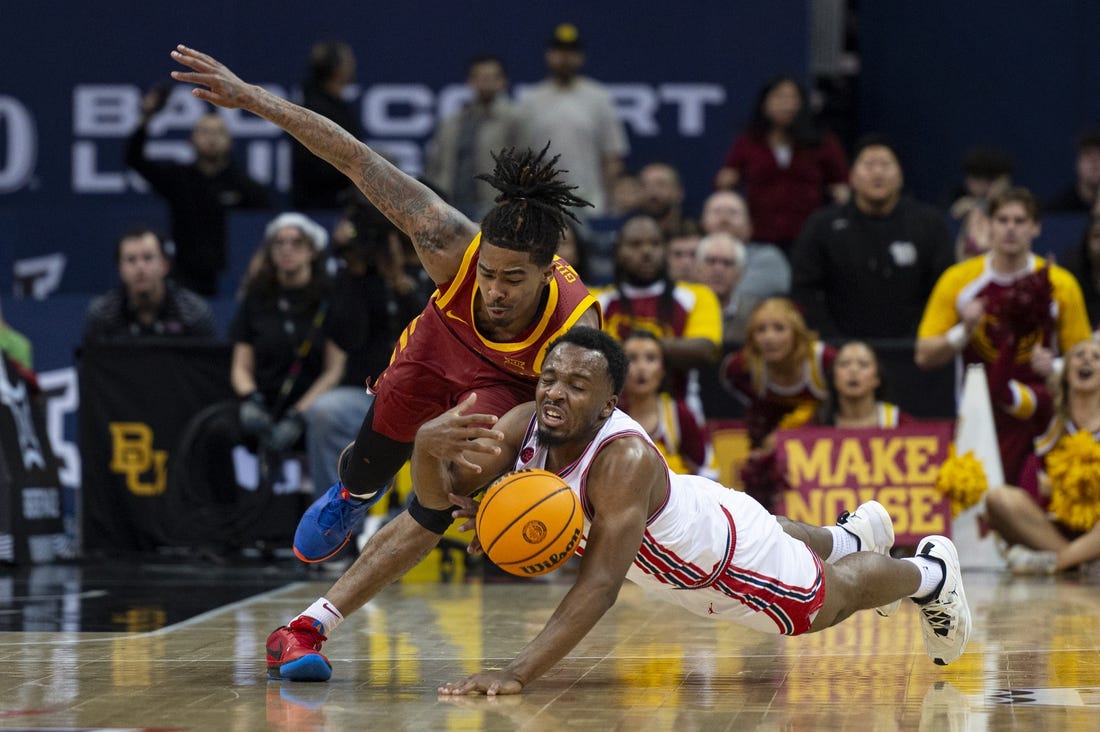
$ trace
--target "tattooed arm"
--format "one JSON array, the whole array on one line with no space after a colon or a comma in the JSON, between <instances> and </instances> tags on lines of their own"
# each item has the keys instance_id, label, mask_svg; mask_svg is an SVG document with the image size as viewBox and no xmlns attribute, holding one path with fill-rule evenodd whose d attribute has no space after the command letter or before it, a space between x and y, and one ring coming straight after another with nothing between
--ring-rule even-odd
<instances>
[{"instance_id":1,"label":"tattooed arm","mask_svg":"<svg viewBox=\"0 0 1100 732\"><path fill-rule=\"evenodd\" d=\"M479 229L476 225L425 186L401 171L331 120L270 93L259 86L245 83L219 61L199 51L180 45L171 55L176 61L194 71L172 71L173 79L208 87L192 89L193 96L221 107L244 109L273 123L288 132L315 154L330 163L353 181L371 203L412 239L425 270L437 284L450 280L457 271L466 247Z\"/></svg>"}]
</instances>

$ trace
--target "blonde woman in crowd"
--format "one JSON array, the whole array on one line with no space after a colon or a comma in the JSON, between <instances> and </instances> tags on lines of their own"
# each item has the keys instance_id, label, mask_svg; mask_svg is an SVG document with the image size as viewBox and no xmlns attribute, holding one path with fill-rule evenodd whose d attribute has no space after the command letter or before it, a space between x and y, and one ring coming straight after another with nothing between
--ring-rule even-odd
<instances>
[{"instance_id":1,"label":"blonde woman in crowd","mask_svg":"<svg viewBox=\"0 0 1100 732\"><path fill-rule=\"evenodd\" d=\"M1024 487L1006 486L992 488L985 497L990 524L1010 546L1005 559L1013 572L1022 574L1062 572L1100 558L1100 445L1096 444L1100 436L1100 342L1094 337L1079 342L1068 351L1055 395L1054 413L1045 432L1035 440L1035 463L1024 471Z\"/></svg>"},{"instance_id":2,"label":"blonde woman in crowd","mask_svg":"<svg viewBox=\"0 0 1100 732\"><path fill-rule=\"evenodd\" d=\"M782 428L791 428L808 424L828 397L827 378L833 367L836 350L819 339L816 333L808 328L798 307L789 298L767 298L760 303L749 318L744 347L726 357L720 368L719 376L725 388L744 404L751 449L749 462L742 474L747 491L767 507L772 505L774 490L769 479L774 465L775 430Z\"/></svg>"}]
</instances>

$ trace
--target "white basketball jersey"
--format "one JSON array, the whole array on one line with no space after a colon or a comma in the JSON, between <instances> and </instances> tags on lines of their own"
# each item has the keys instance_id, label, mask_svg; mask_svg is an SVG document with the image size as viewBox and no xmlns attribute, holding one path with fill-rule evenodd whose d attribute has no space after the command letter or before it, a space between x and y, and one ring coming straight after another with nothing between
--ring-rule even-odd
<instances>
[{"instance_id":1,"label":"white basketball jersey","mask_svg":"<svg viewBox=\"0 0 1100 732\"><path fill-rule=\"evenodd\" d=\"M805 603L813 603L820 590L819 565L803 543L788 539L774 517L749 497L703 477L671 473L662 457L668 489L666 500L648 519L643 541L626 579L662 594L662 599L679 604L700 615L733 614L733 619L764 631L789 633L802 632L803 623L793 617ZM594 459L605 446L624 436L639 437L658 451L644 429L624 412L616 409L578 460L558 473L579 497L584 513L584 531L576 553L583 555L593 511L586 495L587 474ZM516 468L545 468L547 449L539 444L534 416L519 451ZM705 589L709 592L683 592Z\"/></svg>"}]
</instances>

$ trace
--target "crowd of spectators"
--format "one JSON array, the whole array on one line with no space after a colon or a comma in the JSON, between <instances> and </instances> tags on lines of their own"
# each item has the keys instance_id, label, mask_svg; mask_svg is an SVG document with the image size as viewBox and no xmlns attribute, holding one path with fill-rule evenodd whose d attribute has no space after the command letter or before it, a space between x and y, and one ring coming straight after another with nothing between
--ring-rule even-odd
<instances>
[{"instance_id":1,"label":"crowd of spectators","mask_svg":"<svg viewBox=\"0 0 1100 732\"><path fill-rule=\"evenodd\" d=\"M628 344L632 373L625 398L679 469L708 474L713 455L706 437L709 401L700 391L698 374L713 375L741 401L755 461L767 461L777 428L813 422L841 427L892 427L910 420L909 405L882 395L890 374L875 344L909 342L921 370L983 363L989 372L1006 481L1026 484L1033 439L1048 431L1051 392L1087 388L1088 378L1045 372L1088 336L1100 313L1100 134L1080 137L1074 180L1042 206L1016 179L1010 152L977 146L961 160L965 182L943 209L914 199L905 191L904 162L888 136L866 135L849 150L815 119L810 99L797 78L781 75L765 83L724 158L715 162L714 190L697 209L689 203L675 160L629 161L629 142L605 86L584 75L584 46L578 28L564 23L553 30L545 51L547 77L518 102L510 101L505 64L497 55L479 54L467 66L469 101L439 124L428 144L424 181L475 221L493 204L493 189L476 176L492 168L494 153L507 147L551 148L579 196L594 204L564 231L560 252L599 298L608 331ZM335 482L337 456L354 435L373 398L364 385L383 370L402 329L419 313L434 289L407 240L334 169L295 142L291 199L295 211L331 211L340 217L331 234L299 212L273 217L246 283L229 333L234 349L230 380L241 401L239 426L253 443L306 450L317 491ZM91 302L85 326L85 344L151 335L216 337L206 297L213 297L226 260L226 216L239 207L275 212L273 195L232 163L229 131L217 113L201 117L193 132L194 164L154 162L144 155L148 121L166 104L164 88L144 96L141 121L128 142L126 160L164 200L170 213L170 240L143 226L124 232L115 249L121 285ZM302 103L362 139L365 132L341 93L355 78L355 56L347 43L325 40L310 50ZM1064 210L1093 217L1064 262L1050 262L1031 250L1044 213ZM612 246L601 250L594 221L611 222ZM1062 551L1064 545L1042 536L1035 550ZM613 272L611 282L592 279L591 271Z\"/></svg>"}]
</instances>

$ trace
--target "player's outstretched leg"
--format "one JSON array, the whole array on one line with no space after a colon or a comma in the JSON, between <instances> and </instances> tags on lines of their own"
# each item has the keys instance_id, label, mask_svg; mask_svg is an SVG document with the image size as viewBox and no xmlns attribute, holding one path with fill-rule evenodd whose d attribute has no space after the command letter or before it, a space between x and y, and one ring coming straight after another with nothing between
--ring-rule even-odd
<instances>
[{"instance_id":1,"label":"player's outstretched leg","mask_svg":"<svg viewBox=\"0 0 1100 732\"><path fill-rule=\"evenodd\" d=\"M295 681L326 681L332 676L332 666L326 657L320 653L322 642L328 639L319 631L319 624L305 617L299 617L287 626L282 626L271 633L266 641L268 674L270 678Z\"/></svg>"},{"instance_id":2,"label":"player's outstretched leg","mask_svg":"<svg viewBox=\"0 0 1100 732\"><path fill-rule=\"evenodd\" d=\"M853 512L843 512L838 518L836 524L857 538L860 544L860 551L869 551L888 556L895 540L895 536L890 515L879 502L872 500L862 504ZM877 607L876 612L884 618L896 613L900 605L900 599L883 606Z\"/></svg>"},{"instance_id":3,"label":"player's outstretched leg","mask_svg":"<svg viewBox=\"0 0 1100 732\"><path fill-rule=\"evenodd\" d=\"M924 601L916 601L920 609L922 630L927 653L937 665L947 665L961 656L969 637L971 629L971 617L962 582L957 550L951 540L941 536L928 536L917 545L916 557L925 557L939 561L944 566L944 578L939 590Z\"/></svg>"}]
</instances>

